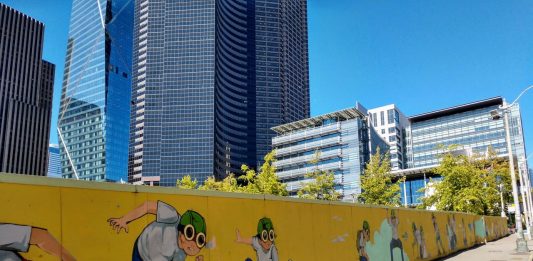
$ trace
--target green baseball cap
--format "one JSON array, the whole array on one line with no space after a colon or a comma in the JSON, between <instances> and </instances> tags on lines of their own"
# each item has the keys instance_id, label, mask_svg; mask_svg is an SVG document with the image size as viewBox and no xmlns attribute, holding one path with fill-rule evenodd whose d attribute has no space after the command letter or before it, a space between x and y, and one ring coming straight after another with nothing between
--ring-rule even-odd
<instances>
[{"instance_id":1,"label":"green baseball cap","mask_svg":"<svg viewBox=\"0 0 533 261\"><path fill-rule=\"evenodd\" d=\"M263 230L269 231L274 229L273 224L270 218L265 218L267 217L260 219L258 223L257 230L257 235L259 235L261 234Z\"/></svg>"},{"instance_id":2,"label":"green baseball cap","mask_svg":"<svg viewBox=\"0 0 533 261\"><path fill-rule=\"evenodd\" d=\"M185 227L186 226L190 224L194 227L195 233L202 233L206 234L206 224L205 220L199 213L192 210L187 210L181 217L180 222L179 224Z\"/></svg>"}]
</instances>

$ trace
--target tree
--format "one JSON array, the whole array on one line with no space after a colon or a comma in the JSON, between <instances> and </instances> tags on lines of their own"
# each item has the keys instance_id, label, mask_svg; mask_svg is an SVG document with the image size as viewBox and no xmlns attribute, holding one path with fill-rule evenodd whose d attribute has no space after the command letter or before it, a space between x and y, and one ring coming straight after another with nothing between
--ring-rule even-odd
<instances>
[{"instance_id":1,"label":"tree","mask_svg":"<svg viewBox=\"0 0 533 261\"><path fill-rule=\"evenodd\" d=\"M471 157L464 155L454 155L452 151L454 147L450 147L446 153L440 156L442 161L439 166L434 169L434 173L441 176L442 180L433 185L434 189L433 194L427 196L422 199L422 207L434 206L438 210L466 212L481 215L498 215L500 211L499 202L499 193L497 187L497 175L486 165L493 160L488 157L475 156Z\"/></svg>"},{"instance_id":2,"label":"tree","mask_svg":"<svg viewBox=\"0 0 533 261\"><path fill-rule=\"evenodd\" d=\"M308 199L331 200L338 200L341 198L341 194L335 190L335 180L334 173L330 171L324 171L319 169L318 165L320 157L320 152L317 151L313 159L308 163L315 165L314 171L305 174L305 178L310 179L312 181L303 182L301 183L302 187L297 193L298 197Z\"/></svg>"},{"instance_id":3,"label":"tree","mask_svg":"<svg viewBox=\"0 0 533 261\"><path fill-rule=\"evenodd\" d=\"M487 157L481 157L481 167L487 170L495 176L498 187L501 184L503 188L503 197L505 202L509 203L513 202L512 193L512 189L511 178L509 170L509 163L507 158L498 157L496 152L491 145L489 146L487 152Z\"/></svg>"},{"instance_id":4,"label":"tree","mask_svg":"<svg viewBox=\"0 0 533 261\"><path fill-rule=\"evenodd\" d=\"M185 175L181 180L177 180L177 182L176 186L181 189L196 189L197 187L197 180L192 180L191 176L189 175Z\"/></svg>"},{"instance_id":5,"label":"tree","mask_svg":"<svg viewBox=\"0 0 533 261\"><path fill-rule=\"evenodd\" d=\"M230 174L225 178L221 181L216 181L216 179L212 176L208 177L204 183L203 185L199 186L198 190L211 190L229 192L242 192L237 182L237 178L235 178L234 174Z\"/></svg>"},{"instance_id":6,"label":"tree","mask_svg":"<svg viewBox=\"0 0 533 261\"><path fill-rule=\"evenodd\" d=\"M275 161L275 151L271 151L264 158L265 161L261 167L259 173L245 165L242 165L241 170L243 171L244 175L237 177L233 174L229 175L221 181L217 181L213 176L207 178L203 185L198 188L201 190L211 190L229 192L254 193L257 194L267 194L283 196L289 195L286 189L286 185L280 182L276 174L276 169L273 164Z\"/></svg>"},{"instance_id":7,"label":"tree","mask_svg":"<svg viewBox=\"0 0 533 261\"><path fill-rule=\"evenodd\" d=\"M273 163L276 161L275 156L275 151L272 151L264 157L264 163L260 168L257 174L255 170L251 169L246 165L242 165L241 170L243 171L244 175L238 178L246 184L243 188L244 192L251 193L268 194L273 195L284 196L288 195L286 188L286 184L280 182L278 177L276 174L276 168Z\"/></svg>"},{"instance_id":8,"label":"tree","mask_svg":"<svg viewBox=\"0 0 533 261\"><path fill-rule=\"evenodd\" d=\"M376 154L372 155L370 160L366 165L365 170L361 178L361 187L362 191L358 199L366 204L394 206L399 206L401 203L400 187L399 183L404 181L405 177L399 179L395 182L393 182L393 177L391 173L390 157L388 152L384 155L381 154L379 147L378 146Z\"/></svg>"}]
</instances>

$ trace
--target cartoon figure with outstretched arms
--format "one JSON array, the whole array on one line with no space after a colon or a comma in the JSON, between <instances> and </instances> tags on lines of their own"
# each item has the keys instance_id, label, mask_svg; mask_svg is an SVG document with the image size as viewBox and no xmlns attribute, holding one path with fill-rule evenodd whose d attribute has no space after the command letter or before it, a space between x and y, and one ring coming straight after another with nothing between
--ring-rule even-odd
<instances>
[{"instance_id":1,"label":"cartoon figure with outstretched arms","mask_svg":"<svg viewBox=\"0 0 533 261\"><path fill-rule=\"evenodd\" d=\"M156 220L146 226L135 242L132 255L132 261L149 261L153 260L184 261L187 256L196 256L195 261L203 261L203 255L198 255L201 250L206 244L206 223L203 217L198 213L189 209L181 215L177 212L175 208L161 201L148 201L120 218L111 218L107 220L112 227L118 234L123 228L126 233L129 233L128 223L138 219L147 214L151 214L156 215Z\"/></svg>"},{"instance_id":2,"label":"cartoon figure with outstretched arms","mask_svg":"<svg viewBox=\"0 0 533 261\"><path fill-rule=\"evenodd\" d=\"M258 261L279 261L278 254L274 241L276 236L274 231L274 227L272 221L268 218L263 218L258 221L257 233L254 237L242 238L238 229L236 231L236 243L246 244L252 246L256 252Z\"/></svg>"}]
</instances>

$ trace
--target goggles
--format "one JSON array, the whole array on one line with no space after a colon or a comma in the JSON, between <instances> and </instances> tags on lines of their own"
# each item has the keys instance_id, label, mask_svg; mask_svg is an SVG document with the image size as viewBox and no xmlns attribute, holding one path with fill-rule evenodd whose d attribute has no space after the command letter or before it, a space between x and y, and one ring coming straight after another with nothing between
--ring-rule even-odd
<instances>
[{"instance_id":1,"label":"goggles","mask_svg":"<svg viewBox=\"0 0 533 261\"><path fill-rule=\"evenodd\" d=\"M194 240L195 241L198 248L203 248L206 244L206 238L205 234L201 232L197 234L195 233L195 229L193 225L189 224L185 226L184 231L184 235L186 239L186 240L190 241Z\"/></svg>"},{"instance_id":2,"label":"goggles","mask_svg":"<svg viewBox=\"0 0 533 261\"><path fill-rule=\"evenodd\" d=\"M275 238L275 233L273 229L272 229L268 231L267 230L263 230L261 234L261 240L264 242L270 241L273 242Z\"/></svg>"}]
</instances>

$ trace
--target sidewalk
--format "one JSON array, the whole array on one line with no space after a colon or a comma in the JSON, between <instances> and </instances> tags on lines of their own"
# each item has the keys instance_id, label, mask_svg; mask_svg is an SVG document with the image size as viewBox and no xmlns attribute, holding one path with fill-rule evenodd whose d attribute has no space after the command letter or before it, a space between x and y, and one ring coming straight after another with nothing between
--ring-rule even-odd
<instances>
[{"instance_id":1,"label":"sidewalk","mask_svg":"<svg viewBox=\"0 0 533 261\"><path fill-rule=\"evenodd\" d=\"M531 261L533 256L531 250L533 250L533 240L528 240L529 253L519 254L515 252L516 244L516 234L514 234L509 236L495 241L489 242L487 244L463 251L446 258L440 260L453 261L472 261L476 260L497 261Z\"/></svg>"}]
</instances>

